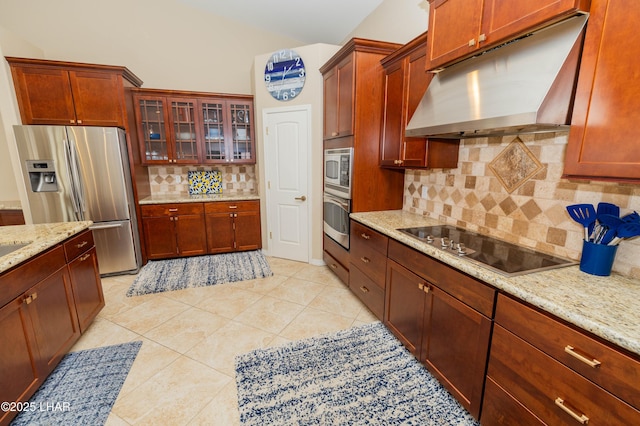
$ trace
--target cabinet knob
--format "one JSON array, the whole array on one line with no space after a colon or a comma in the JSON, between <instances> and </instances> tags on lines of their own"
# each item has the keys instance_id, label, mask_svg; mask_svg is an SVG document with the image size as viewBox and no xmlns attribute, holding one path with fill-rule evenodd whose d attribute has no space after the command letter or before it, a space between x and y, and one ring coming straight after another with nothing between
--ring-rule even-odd
<instances>
[{"instance_id":1,"label":"cabinet knob","mask_svg":"<svg viewBox=\"0 0 640 426\"><path fill-rule=\"evenodd\" d=\"M366 264L370 263L370 259L367 259L369 258L363 256L363 257L360 258L361 261Z\"/></svg>"},{"instance_id":2,"label":"cabinet knob","mask_svg":"<svg viewBox=\"0 0 640 426\"><path fill-rule=\"evenodd\" d=\"M366 287L365 286L361 286L360 289L363 293L368 293L369 291L370 290Z\"/></svg>"},{"instance_id":3,"label":"cabinet knob","mask_svg":"<svg viewBox=\"0 0 640 426\"><path fill-rule=\"evenodd\" d=\"M329 265L332 269L337 269L337 265L336 264L333 264Z\"/></svg>"},{"instance_id":4,"label":"cabinet knob","mask_svg":"<svg viewBox=\"0 0 640 426\"><path fill-rule=\"evenodd\" d=\"M470 41L469 39L468 46L471 47L475 46L476 42L475 39L471 39Z\"/></svg>"},{"instance_id":5,"label":"cabinet knob","mask_svg":"<svg viewBox=\"0 0 640 426\"><path fill-rule=\"evenodd\" d=\"M331 136L335 137L338 136L339 133L337 132L333 132L332 131Z\"/></svg>"},{"instance_id":6,"label":"cabinet knob","mask_svg":"<svg viewBox=\"0 0 640 426\"><path fill-rule=\"evenodd\" d=\"M75 120L72 119L68 121L70 121L70 124L75 124Z\"/></svg>"},{"instance_id":7,"label":"cabinet knob","mask_svg":"<svg viewBox=\"0 0 640 426\"><path fill-rule=\"evenodd\" d=\"M77 120L78 125L79 124L82 124L83 123L82 120Z\"/></svg>"},{"instance_id":8,"label":"cabinet knob","mask_svg":"<svg viewBox=\"0 0 640 426\"><path fill-rule=\"evenodd\" d=\"M369 240L370 238L371 237L367 234L363 232L362 234L361 232L361 237L366 240Z\"/></svg>"},{"instance_id":9,"label":"cabinet knob","mask_svg":"<svg viewBox=\"0 0 640 426\"><path fill-rule=\"evenodd\" d=\"M478 43L486 41L486 35L484 34L480 34L478 38L478 42L480 42Z\"/></svg>"}]
</instances>

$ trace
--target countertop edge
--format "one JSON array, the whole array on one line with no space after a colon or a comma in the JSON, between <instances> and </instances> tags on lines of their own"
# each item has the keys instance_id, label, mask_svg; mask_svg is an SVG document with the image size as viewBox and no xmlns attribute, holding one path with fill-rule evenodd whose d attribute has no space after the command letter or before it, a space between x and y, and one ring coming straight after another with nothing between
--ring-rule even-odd
<instances>
[{"instance_id":1,"label":"countertop edge","mask_svg":"<svg viewBox=\"0 0 640 426\"><path fill-rule=\"evenodd\" d=\"M156 195L147 197L139 200L138 204L141 205L166 204L171 203L186 203L209 202L236 201L242 201L259 200L260 196L256 194L196 194L192 195L188 194L169 194L165 195Z\"/></svg>"},{"instance_id":2,"label":"countertop edge","mask_svg":"<svg viewBox=\"0 0 640 426\"><path fill-rule=\"evenodd\" d=\"M513 277L507 277L412 238L396 230L404 227L437 225L443 223L432 218L421 216L402 210L393 211L352 213L351 218L402 243L453 267L498 289L505 293L524 301L628 351L640 356L640 320L634 320L640 313L634 312L632 304L628 300L630 295L622 293L629 290L640 297L640 285L638 281L615 274L608 277L599 277L580 272L578 265ZM592 295L600 295L604 293L614 294L610 299L593 300ZM631 315L621 323L621 316ZM556 285L563 281L563 286Z\"/></svg>"},{"instance_id":3,"label":"countertop edge","mask_svg":"<svg viewBox=\"0 0 640 426\"><path fill-rule=\"evenodd\" d=\"M6 245L13 244L21 244L28 243L26 246L0 257L0 274L5 272L36 256L41 253L90 227L94 223L91 221L79 221L77 222L65 222L48 224L18 225L0 227L0 244Z\"/></svg>"}]
</instances>

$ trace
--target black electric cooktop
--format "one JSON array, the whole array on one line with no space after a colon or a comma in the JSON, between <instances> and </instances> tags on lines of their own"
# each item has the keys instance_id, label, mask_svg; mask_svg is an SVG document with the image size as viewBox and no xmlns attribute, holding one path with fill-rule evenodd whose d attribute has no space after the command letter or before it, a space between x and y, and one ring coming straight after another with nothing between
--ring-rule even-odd
<instances>
[{"instance_id":1,"label":"black electric cooktop","mask_svg":"<svg viewBox=\"0 0 640 426\"><path fill-rule=\"evenodd\" d=\"M507 242L450 225L440 225L434 226L397 229L419 240L483 266L509 277L573 265L577 262L539 252Z\"/></svg>"}]
</instances>

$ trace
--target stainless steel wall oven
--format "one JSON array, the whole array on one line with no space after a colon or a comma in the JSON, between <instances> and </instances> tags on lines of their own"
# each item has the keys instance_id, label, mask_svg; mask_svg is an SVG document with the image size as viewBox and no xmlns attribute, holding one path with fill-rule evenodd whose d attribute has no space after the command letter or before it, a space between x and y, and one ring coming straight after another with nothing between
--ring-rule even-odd
<instances>
[{"instance_id":1,"label":"stainless steel wall oven","mask_svg":"<svg viewBox=\"0 0 640 426\"><path fill-rule=\"evenodd\" d=\"M349 250L349 216L351 208L351 200L334 196L325 192L323 199L324 217L324 233L334 240L346 249Z\"/></svg>"}]
</instances>

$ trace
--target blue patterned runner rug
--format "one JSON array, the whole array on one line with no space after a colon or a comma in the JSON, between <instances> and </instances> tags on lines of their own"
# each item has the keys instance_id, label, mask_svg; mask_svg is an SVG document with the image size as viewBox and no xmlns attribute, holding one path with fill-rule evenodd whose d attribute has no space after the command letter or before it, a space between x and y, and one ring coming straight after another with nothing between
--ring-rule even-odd
<instances>
[{"instance_id":1,"label":"blue patterned runner rug","mask_svg":"<svg viewBox=\"0 0 640 426\"><path fill-rule=\"evenodd\" d=\"M141 340L128 343L69 353L65 355L59 364L27 403L23 403L21 413L11 422L11 426L56 425L101 425L105 424L122 386L142 344Z\"/></svg>"},{"instance_id":2,"label":"blue patterned runner rug","mask_svg":"<svg viewBox=\"0 0 640 426\"><path fill-rule=\"evenodd\" d=\"M127 292L127 296L133 296L205 286L267 277L273 274L265 257L261 251L247 251L214 255L179 258L149 262L143 267Z\"/></svg>"},{"instance_id":3,"label":"blue patterned runner rug","mask_svg":"<svg viewBox=\"0 0 640 426\"><path fill-rule=\"evenodd\" d=\"M477 422L448 392L402 345L381 323L374 323L273 348L259 349L236 357L236 377L241 424L246 425L469 425L478 426Z\"/></svg>"}]
</instances>

